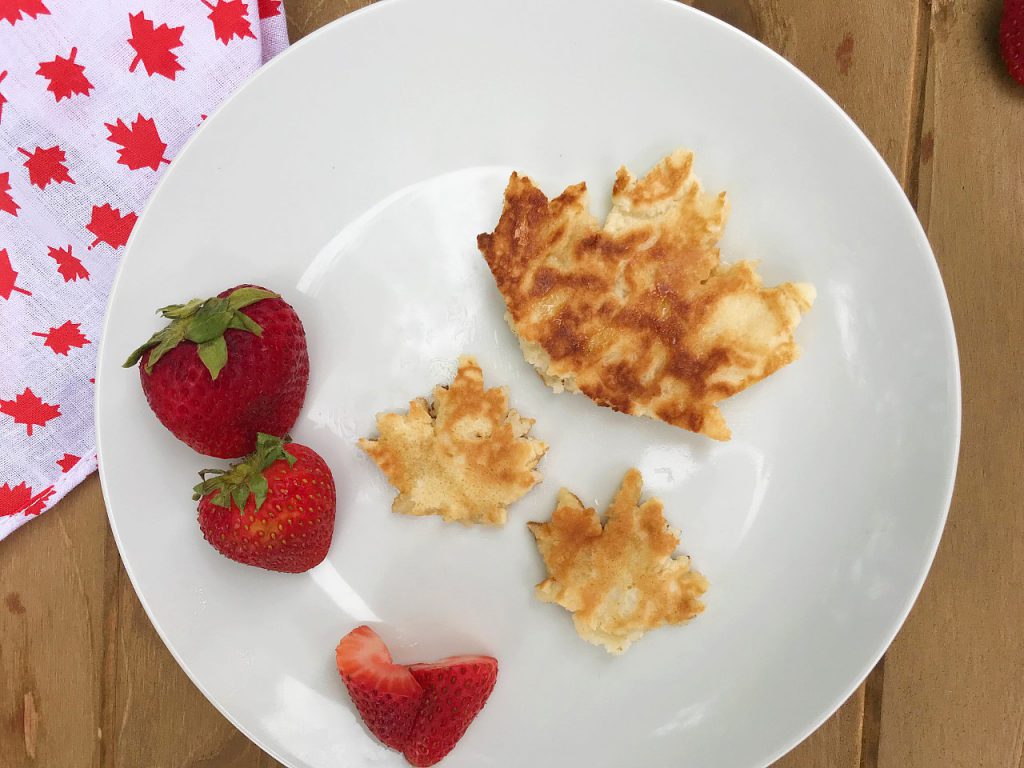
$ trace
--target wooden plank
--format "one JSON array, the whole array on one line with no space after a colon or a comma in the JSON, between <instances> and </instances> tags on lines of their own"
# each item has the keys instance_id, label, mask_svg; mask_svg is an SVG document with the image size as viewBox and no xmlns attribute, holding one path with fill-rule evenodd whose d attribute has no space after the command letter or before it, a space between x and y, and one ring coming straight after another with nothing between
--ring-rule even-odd
<instances>
[{"instance_id":1,"label":"wooden plank","mask_svg":"<svg viewBox=\"0 0 1024 768\"><path fill-rule=\"evenodd\" d=\"M294 43L306 35L324 25L353 11L371 4L374 0L285 0L286 15L288 24L289 39Z\"/></svg>"},{"instance_id":2,"label":"wooden plank","mask_svg":"<svg viewBox=\"0 0 1024 768\"><path fill-rule=\"evenodd\" d=\"M1021 407L1021 382L1024 377L1024 165L1024 88L1007 77L997 54L996 35L1000 2L932 0L926 94L918 161L919 207L944 276L958 334L963 382L964 417L958 481L947 528L934 566L919 602L887 658L879 761L881 768L928 766L974 766L1020 768L1024 746L1024 612L1020 611L1024 582L1024 411Z\"/></svg>"},{"instance_id":3,"label":"wooden plank","mask_svg":"<svg viewBox=\"0 0 1024 768\"><path fill-rule=\"evenodd\" d=\"M920 65L925 41L921 35L922 15L918 0L865 0L843 3L809 3L804 0L693 0L690 4L743 30L783 55L818 84L849 113L874 144L906 189L912 170L913 142L920 110ZM881 667L874 672L866 691L863 685L825 725L775 766L782 768L874 768L877 755L883 674Z\"/></svg>"},{"instance_id":4,"label":"wooden plank","mask_svg":"<svg viewBox=\"0 0 1024 768\"><path fill-rule=\"evenodd\" d=\"M56 511L26 525L0 543L0 767L15 768L71 766L89 768L101 766L101 740L106 574L105 557L110 541L98 484L94 479L70 493Z\"/></svg>"}]
</instances>

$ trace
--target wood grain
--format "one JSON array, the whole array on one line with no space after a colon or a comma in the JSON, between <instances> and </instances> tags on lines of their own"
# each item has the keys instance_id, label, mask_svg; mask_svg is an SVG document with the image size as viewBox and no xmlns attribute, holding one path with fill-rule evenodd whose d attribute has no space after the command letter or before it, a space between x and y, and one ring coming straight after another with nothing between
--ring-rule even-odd
<instances>
[{"instance_id":1,"label":"wood grain","mask_svg":"<svg viewBox=\"0 0 1024 768\"><path fill-rule=\"evenodd\" d=\"M104 684L105 618L107 587L106 555L111 542L97 482L90 480L68 495L58 510L26 525L0 544L0 766L68 766L94 768L100 767Z\"/></svg>"},{"instance_id":2,"label":"wood grain","mask_svg":"<svg viewBox=\"0 0 1024 768\"><path fill-rule=\"evenodd\" d=\"M1024 173L1018 158L1024 155L1024 91L1007 80L993 52L999 0L690 0L693 4L764 41L807 73L853 116L904 184L931 236L946 280L958 329L964 375L965 425L960 478L947 532L925 592L882 666L821 729L777 764L777 768L927 768L940 765L1020 768L1024 735L1024 616L1019 608L1024 576L1024 520L1019 511L1024 494L1024 426L1019 383L1024 373L1024 226ZM0 543L0 766L7 768L272 768L279 766L232 727L194 688L157 638L128 581L107 528L98 481L92 477L50 513ZM369 3L364 0L285 0L291 40Z\"/></svg>"},{"instance_id":3,"label":"wood grain","mask_svg":"<svg viewBox=\"0 0 1024 768\"><path fill-rule=\"evenodd\" d=\"M960 468L951 514L935 565L912 615L889 653L886 666L879 762L881 768L916 766L984 766L1020 768L1024 746L1024 552L1024 411L1021 406L1024 350L1024 89L1009 79L997 57L996 34L1000 4L997 0L933 0L930 8L928 57L917 192L918 204L945 279L959 338L964 405Z\"/></svg>"},{"instance_id":4,"label":"wood grain","mask_svg":"<svg viewBox=\"0 0 1024 768\"><path fill-rule=\"evenodd\" d=\"M372 4L373 0L285 0L289 39L294 43L309 33L338 18L368 5Z\"/></svg>"}]
</instances>

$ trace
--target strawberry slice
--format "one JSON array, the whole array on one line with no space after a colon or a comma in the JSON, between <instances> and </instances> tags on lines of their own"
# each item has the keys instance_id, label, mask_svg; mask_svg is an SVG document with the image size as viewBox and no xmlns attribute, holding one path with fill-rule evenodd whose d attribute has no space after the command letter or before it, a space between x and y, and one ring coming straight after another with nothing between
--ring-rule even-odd
<instances>
[{"instance_id":1,"label":"strawberry slice","mask_svg":"<svg viewBox=\"0 0 1024 768\"><path fill-rule=\"evenodd\" d=\"M399 751L403 751L424 699L424 691L407 666L395 664L385 644L373 630L366 626L360 626L343 637L336 649L337 667L353 702L370 732L386 745Z\"/></svg>"},{"instance_id":2,"label":"strawberry slice","mask_svg":"<svg viewBox=\"0 0 1024 768\"><path fill-rule=\"evenodd\" d=\"M448 754L462 737L489 697L495 684L498 670L497 660L487 656L458 656L427 664L414 664L408 669L424 691L421 708L410 733L404 751L406 759L414 766L422 767L434 765Z\"/></svg>"}]
</instances>

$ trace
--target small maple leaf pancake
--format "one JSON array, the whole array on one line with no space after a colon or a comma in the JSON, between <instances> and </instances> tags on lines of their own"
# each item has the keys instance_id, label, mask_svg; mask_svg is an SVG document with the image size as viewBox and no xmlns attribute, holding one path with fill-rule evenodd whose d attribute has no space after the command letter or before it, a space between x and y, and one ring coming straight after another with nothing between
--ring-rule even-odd
<instances>
[{"instance_id":1,"label":"small maple leaf pancake","mask_svg":"<svg viewBox=\"0 0 1024 768\"><path fill-rule=\"evenodd\" d=\"M572 613L576 630L583 639L618 655L649 630L668 624L683 624L705 609L699 598L709 588L706 578L691 569L688 556L672 557L679 542L678 532L668 526L660 499L650 499L641 504L642 476L637 469L628 470L602 524L595 509L585 508L577 496L562 488L550 522L528 522L549 575L536 586L536 596L543 602L557 603Z\"/></svg>"},{"instance_id":2,"label":"small maple leaf pancake","mask_svg":"<svg viewBox=\"0 0 1024 768\"><path fill-rule=\"evenodd\" d=\"M788 283L765 289L751 262L721 265L717 246L729 211L725 193L709 197L692 173L693 154L678 149L638 181L624 167L618 171L612 193L612 208L602 228L589 212L586 184L573 185L551 201L529 179L513 172L505 192L504 208L494 233L480 235L477 242L505 299L508 319L528 360L555 391L582 392L598 403L626 413L650 417L724 441L731 434L716 405L796 359L800 352L792 333L815 299L812 285Z\"/></svg>"},{"instance_id":3,"label":"small maple leaf pancake","mask_svg":"<svg viewBox=\"0 0 1024 768\"><path fill-rule=\"evenodd\" d=\"M461 356L457 374L451 386L436 386L430 405L424 397L411 401L408 413L383 413L376 416L380 438L359 440L359 446L370 455L398 491L392 507L395 512L412 515L438 515L452 523L502 525L506 520L506 508L542 480L535 468L549 446L527 435L535 422L510 409L506 388L484 389L483 373L473 357Z\"/></svg>"}]
</instances>

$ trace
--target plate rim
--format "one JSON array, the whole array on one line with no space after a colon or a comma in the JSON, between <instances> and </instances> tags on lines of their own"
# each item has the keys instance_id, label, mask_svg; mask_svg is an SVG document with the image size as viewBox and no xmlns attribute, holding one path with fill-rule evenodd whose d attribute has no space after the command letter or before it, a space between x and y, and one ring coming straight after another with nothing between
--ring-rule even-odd
<instances>
[{"instance_id":1,"label":"plate rim","mask_svg":"<svg viewBox=\"0 0 1024 768\"><path fill-rule=\"evenodd\" d=\"M948 293L933 249L922 224L905 191L886 161L858 124L826 91L793 63L756 38L706 12L674 0L644 0L652 5L661 5L716 26L740 45L747 46L767 55L810 88L866 148L882 171L883 178L899 192L901 216L913 222L913 236L931 258L925 260L933 283L924 290L936 291L944 310L942 331L951 351L949 362L953 393L952 404L953 436L949 467L945 468L945 498L928 550L893 626L881 635L881 642L867 656L870 661L806 728L800 729L762 763L752 764L749 768L767 768L797 747L829 720L861 685L891 646L917 601L933 565L947 523L958 472L962 433L962 381L959 350ZM231 714L197 677L169 641L144 594L138 587L133 569L126 556L108 494L106 464L98 462L98 471L106 516L123 566L139 602L162 643L191 682L225 719L263 751L282 764L294 768L294 762L282 756L274 746L257 737ZM180 158L188 152L210 124L214 123L228 105L238 98L266 73L316 39L358 18L415 2L423 3L429 0L378 0L323 25L288 47L258 69L220 104L186 141L175 157ZM137 232L142 229L168 180L181 165L172 162L152 191L127 242L109 291L97 353L93 402L97 454L103 442L99 406L105 378L100 371L105 356L111 311L128 259L133 257Z\"/></svg>"}]
</instances>

